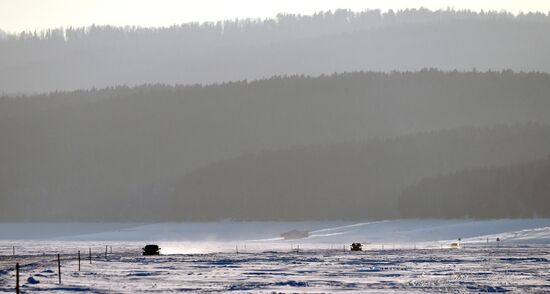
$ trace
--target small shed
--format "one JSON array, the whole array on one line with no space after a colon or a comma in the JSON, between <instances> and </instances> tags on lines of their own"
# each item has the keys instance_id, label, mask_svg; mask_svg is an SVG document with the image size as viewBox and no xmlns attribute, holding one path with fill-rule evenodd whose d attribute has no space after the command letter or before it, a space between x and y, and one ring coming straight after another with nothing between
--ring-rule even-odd
<instances>
[{"instance_id":1,"label":"small shed","mask_svg":"<svg viewBox=\"0 0 550 294\"><path fill-rule=\"evenodd\" d=\"M290 230L292 231L285 232L280 234L281 237L285 239L301 239L306 238L310 236L310 234L308 231L294 230Z\"/></svg>"}]
</instances>

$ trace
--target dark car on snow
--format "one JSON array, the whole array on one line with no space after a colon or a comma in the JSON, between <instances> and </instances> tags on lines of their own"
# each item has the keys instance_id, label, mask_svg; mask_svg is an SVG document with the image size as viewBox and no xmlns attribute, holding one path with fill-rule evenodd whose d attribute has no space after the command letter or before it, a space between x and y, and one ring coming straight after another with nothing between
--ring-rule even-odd
<instances>
[{"instance_id":1,"label":"dark car on snow","mask_svg":"<svg viewBox=\"0 0 550 294\"><path fill-rule=\"evenodd\" d=\"M362 249L363 245L360 243L352 243L350 247L350 250L353 251L362 251Z\"/></svg>"},{"instance_id":2,"label":"dark car on snow","mask_svg":"<svg viewBox=\"0 0 550 294\"><path fill-rule=\"evenodd\" d=\"M152 245L146 245L143 249L143 255L160 255L160 249L161 249L158 245L154 245L150 244Z\"/></svg>"}]
</instances>

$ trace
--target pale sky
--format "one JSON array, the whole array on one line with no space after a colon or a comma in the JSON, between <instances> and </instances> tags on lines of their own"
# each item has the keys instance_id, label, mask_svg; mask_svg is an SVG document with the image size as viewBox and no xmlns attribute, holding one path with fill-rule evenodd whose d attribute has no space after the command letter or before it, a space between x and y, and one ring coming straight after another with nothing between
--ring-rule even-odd
<instances>
[{"instance_id":1,"label":"pale sky","mask_svg":"<svg viewBox=\"0 0 550 294\"><path fill-rule=\"evenodd\" d=\"M9 32L71 26L76 27L87 26L95 24L154 26L166 26L194 21L211 21L240 18L262 18L273 17L278 13L284 12L288 13L311 14L315 12L345 8L359 11L378 8L383 10L425 7L434 10L447 8L479 10L506 10L513 13L535 11L541 11L547 14L550 10L550 0L371 0L234 0L230 1L224 0L114 0L0 0L0 29Z\"/></svg>"}]
</instances>

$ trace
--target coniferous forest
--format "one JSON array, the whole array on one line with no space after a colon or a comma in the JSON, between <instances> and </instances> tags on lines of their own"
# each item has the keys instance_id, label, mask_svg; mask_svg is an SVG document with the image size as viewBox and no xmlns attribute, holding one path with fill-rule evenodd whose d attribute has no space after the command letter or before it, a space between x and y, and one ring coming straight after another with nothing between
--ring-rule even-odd
<instances>
[{"instance_id":1,"label":"coniferous forest","mask_svg":"<svg viewBox=\"0 0 550 294\"><path fill-rule=\"evenodd\" d=\"M183 24L160 28L93 26L82 28L64 28L8 34L0 39L0 92L14 94L97 88L122 85L134 86L149 83L188 84L207 84L231 81L263 79L278 75L304 74L313 76L350 71L416 71L426 68L467 71L478 70L550 71L550 61L547 57L550 47L550 15L543 13L531 13L515 15L505 12L480 12L445 10L408 9L397 11L368 10L361 12L338 10L306 15L280 14L274 19L252 19Z\"/></svg>"},{"instance_id":2,"label":"coniferous forest","mask_svg":"<svg viewBox=\"0 0 550 294\"><path fill-rule=\"evenodd\" d=\"M321 12L310 16L281 14L276 19L223 21L212 23L190 23L161 28L95 26L0 34L0 221L108 221L319 220L413 218L496 218L550 216L550 37L550 15L539 13L513 15L509 13L414 9L382 12L378 10Z\"/></svg>"}]
</instances>

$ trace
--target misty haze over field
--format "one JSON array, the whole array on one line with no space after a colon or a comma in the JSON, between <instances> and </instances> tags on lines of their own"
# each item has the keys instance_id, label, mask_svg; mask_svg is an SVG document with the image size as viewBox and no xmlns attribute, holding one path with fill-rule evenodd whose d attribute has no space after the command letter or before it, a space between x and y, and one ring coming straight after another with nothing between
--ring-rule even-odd
<instances>
[{"instance_id":1,"label":"misty haze over field","mask_svg":"<svg viewBox=\"0 0 550 294\"><path fill-rule=\"evenodd\" d=\"M98 26L15 33L0 33L0 221L155 221L270 220L331 220L409 218L522 218L550 216L550 19L550 13L520 13L409 9L394 12L337 10L308 15L279 14L276 19L252 19L186 24L155 28Z\"/></svg>"}]
</instances>

